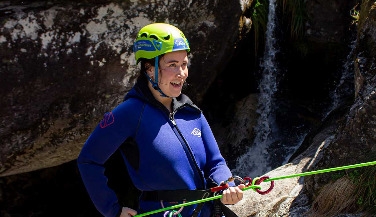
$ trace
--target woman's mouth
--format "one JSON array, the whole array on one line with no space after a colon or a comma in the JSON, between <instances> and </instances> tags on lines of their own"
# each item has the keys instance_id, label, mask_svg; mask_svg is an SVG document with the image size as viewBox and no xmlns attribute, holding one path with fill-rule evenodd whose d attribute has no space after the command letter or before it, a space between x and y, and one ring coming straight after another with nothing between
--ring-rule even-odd
<instances>
[{"instance_id":1,"label":"woman's mouth","mask_svg":"<svg viewBox=\"0 0 376 217\"><path fill-rule=\"evenodd\" d=\"M170 82L170 84L174 87L181 87L182 86L182 82Z\"/></svg>"}]
</instances>

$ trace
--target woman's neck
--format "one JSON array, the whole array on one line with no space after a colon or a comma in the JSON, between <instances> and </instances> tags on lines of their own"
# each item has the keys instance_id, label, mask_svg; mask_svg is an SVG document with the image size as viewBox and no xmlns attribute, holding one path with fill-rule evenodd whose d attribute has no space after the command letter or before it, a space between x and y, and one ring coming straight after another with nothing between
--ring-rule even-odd
<instances>
[{"instance_id":1,"label":"woman's neck","mask_svg":"<svg viewBox=\"0 0 376 217\"><path fill-rule=\"evenodd\" d=\"M148 86L151 92L155 99L165 106L168 110L170 112L172 112L172 99L171 97L167 97L161 96L161 92L158 92L160 91L154 89L149 82Z\"/></svg>"}]
</instances>

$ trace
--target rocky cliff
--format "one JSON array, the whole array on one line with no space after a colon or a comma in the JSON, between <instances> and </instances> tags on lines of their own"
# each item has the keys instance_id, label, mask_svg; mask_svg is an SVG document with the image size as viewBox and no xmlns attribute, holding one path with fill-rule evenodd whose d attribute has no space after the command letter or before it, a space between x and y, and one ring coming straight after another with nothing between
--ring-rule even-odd
<instances>
[{"instance_id":1,"label":"rocky cliff","mask_svg":"<svg viewBox=\"0 0 376 217\"><path fill-rule=\"evenodd\" d=\"M65 210L56 215L72 215L73 208L78 206L80 211L73 216L93 216L97 215L80 183L74 162L85 140L104 113L122 101L124 95L134 83L138 70L133 58L131 47L135 34L143 25L153 22L168 22L176 25L186 33L192 47L188 93L197 104L209 109L214 119L218 108L205 99L214 85L219 89L213 97L222 97L221 107L231 108L230 117L225 117L226 125L219 121L212 124L225 156L237 157L240 151L231 156L232 150L240 146L240 150L253 139L252 128L255 122L244 120L257 118L255 106L257 91L247 91L249 95L241 98L220 94L229 91L227 81L235 81L238 87L250 63L244 61L232 68L228 68L255 48L245 49L245 41L252 33L250 15L252 11L253 1L231 1L221 2L209 1L160 1L156 2L132 1L0 1L0 54L1 58L0 77L0 114L1 120L0 137L1 141L0 160L1 191L0 202L7 208L1 211L2 216L26 215L31 216L50 216L62 204ZM299 112L300 121L309 121L313 127L306 139L289 163L265 174L271 177L369 161L374 158L375 128L375 40L375 3L371 1L362 1L356 21L357 34L353 58L353 91L350 97L326 118L322 119ZM288 81L299 78L299 87L318 87L313 92L317 95L333 83L340 64L335 60L344 55L341 49L349 44L348 31L354 20L349 14L358 1L320 1L307 1L306 7L309 18L305 26L306 55L303 59L286 58L286 67L303 64L304 71L286 77L285 86L292 85ZM323 198L321 189L331 192L326 186L337 187L346 182L348 190L353 185L346 179L331 183L332 173L322 175L276 181L276 186L270 194L261 196L252 191L247 191L245 200L231 208L240 216L289 216L320 215L313 207L322 207L318 200ZM317 101L326 101L325 96L307 103L310 93L299 90L305 93L301 99L294 90L294 103L311 111L317 106ZM356 213L351 205L337 209L338 213ZM317 78L326 83L319 86L315 83ZM330 197L339 199L338 190ZM59 187L50 189L51 182ZM297 41L285 42L296 45ZM286 51L285 56L294 57ZM69 199L61 198L67 193ZM52 204L48 197L54 198ZM322 64L324 68L315 68Z\"/></svg>"}]
</instances>

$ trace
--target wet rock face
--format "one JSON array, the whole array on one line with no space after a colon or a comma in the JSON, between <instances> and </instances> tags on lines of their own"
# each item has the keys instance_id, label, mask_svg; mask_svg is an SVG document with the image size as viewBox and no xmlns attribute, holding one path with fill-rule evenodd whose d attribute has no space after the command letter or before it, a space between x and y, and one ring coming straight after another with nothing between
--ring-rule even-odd
<instances>
[{"instance_id":1,"label":"wet rock face","mask_svg":"<svg viewBox=\"0 0 376 217\"><path fill-rule=\"evenodd\" d=\"M376 104L376 83L374 78L376 73L374 65L375 57L375 43L376 35L374 30L376 25L374 21L376 17L375 9L376 4L372 1L364 1L361 6L363 12L360 16L364 19L360 19L358 25L358 34L356 46L356 51L354 55L354 64L355 68L354 75L354 82L355 89L353 101L348 106L348 112L338 121L339 125L335 138L327 149L323 150L324 158L317 162L317 168L326 168L374 161L376 151L375 147L376 137L375 131L376 127L376 112L375 108ZM315 192L331 178L330 174L317 177L311 177L307 179L307 185L312 186L308 189L312 192Z\"/></svg>"},{"instance_id":2,"label":"wet rock face","mask_svg":"<svg viewBox=\"0 0 376 217\"><path fill-rule=\"evenodd\" d=\"M307 1L306 4L308 20L306 24L306 35L309 40L315 41L326 42L339 43L350 36L348 34L348 23L350 23L353 18L350 15L349 9L357 6L357 0L342 1L338 0L332 1L319 0L317 1Z\"/></svg>"},{"instance_id":3,"label":"wet rock face","mask_svg":"<svg viewBox=\"0 0 376 217\"><path fill-rule=\"evenodd\" d=\"M354 103L351 107L346 121L343 125L343 129L338 136L339 146L337 151L339 156L345 155L342 153L351 153L351 158L355 161L374 160L376 149L375 150L376 136L376 112L375 108L376 104L376 81L375 79L376 71L374 66L376 57L375 46L376 33L374 30L376 26L376 4L372 1L364 1L362 5L362 11L367 13L360 15L368 18L359 21L358 25L359 25L357 45L357 51L354 58L355 72L355 87L356 92L354 94L355 98Z\"/></svg>"},{"instance_id":4,"label":"wet rock face","mask_svg":"<svg viewBox=\"0 0 376 217\"><path fill-rule=\"evenodd\" d=\"M132 45L136 34L141 27L152 22L168 22L176 25L185 32L191 44L191 63L189 82L194 83L188 91L193 99L199 103L208 85L215 76L219 67L231 53L236 42L239 28L239 18L242 12L238 1L223 4L210 0L204 1L183 3L179 1L149 3L134 1L88 1L82 2L60 1L0 1L0 91L1 95L0 102L0 138L2 147L0 151L0 177L58 165L76 158L82 145L104 112L108 111L121 102L126 93L134 83L138 70L132 51ZM192 64L200 60L205 60L205 64Z\"/></svg>"}]
</instances>

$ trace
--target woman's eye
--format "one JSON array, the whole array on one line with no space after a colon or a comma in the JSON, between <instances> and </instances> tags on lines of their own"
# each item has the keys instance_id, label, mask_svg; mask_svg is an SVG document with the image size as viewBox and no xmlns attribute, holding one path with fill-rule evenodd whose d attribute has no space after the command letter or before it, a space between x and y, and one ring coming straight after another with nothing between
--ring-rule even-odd
<instances>
[{"instance_id":1,"label":"woman's eye","mask_svg":"<svg viewBox=\"0 0 376 217\"><path fill-rule=\"evenodd\" d=\"M169 67L174 68L178 66L174 63L175 64L170 64Z\"/></svg>"}]
</instances>

